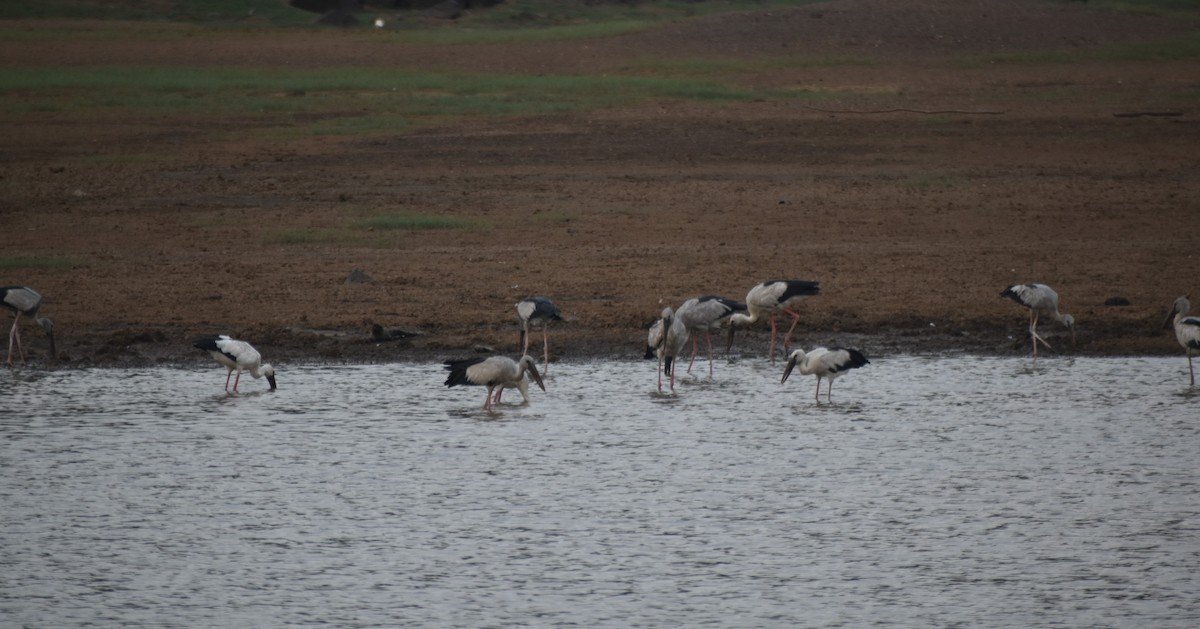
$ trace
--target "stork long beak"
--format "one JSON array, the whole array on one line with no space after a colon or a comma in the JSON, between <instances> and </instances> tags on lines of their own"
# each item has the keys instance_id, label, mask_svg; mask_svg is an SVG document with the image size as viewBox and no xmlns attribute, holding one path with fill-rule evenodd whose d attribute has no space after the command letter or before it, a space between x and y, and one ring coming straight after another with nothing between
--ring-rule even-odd
<instances>
[{"instance_id":1,"label":"stork long beak","mask_svg":"<svg viewBox=\"0 0 1200 629\"><path fill-rule=\"evenodd\" d=\"M1071 341L1072 347L1074 347L1076 343L1076 336L1075 327L1073 324L1071 327L1070 325Z\"/></svg>"},{"instance_id":2,"label":"stork long beak","mask_svg":"<svg viewBox=\"0 0 1200 629\"><path fill-rule=\"evenodd\" d=\"M670 375L672 366L674 361L674 357L670 356L666 356L663 360L663 373L666 375Z\"/></svg>"},{"instance_id":3,"label":"stork long beak","mask_svg":"<svg viewBox=\"0 0 1200 629\"><path fill-rule=\"evenodd\" d=\"M728 330L726 352L728 353L731 349L732 345L734 341L735 331L735 326L729 323Z\"/></svg>"},{"instance_id":4,"label":"stork long beak","mask_svg":"<svg viewBox=\"0 0 1200 629\"><path fill-rule=\"evenodd\" d=\"M274 375L267 375L266 378L269 384L269 390L276 390L277 387L275 377Z\"/></svg>"},{"instance_id":5,"label":"stork long beak","mask_svg":"<svg viewBox=\"0 0 1200 629\"><path fill-rule=\"evenodd\" d=\"M646 351L644 355L644 359L654 359L656 356L656 351L654 347L647 345L646 347Z\"/></svg>"},{"instance_id":6,"label":"stork long beak","mask_svg":"<svg viewBox=\"0 0 1200 629\"><path fill-rule=\"evenodd\" d=\"M1163 322L1162 329L1167 329L1172 326L1174 317L1177 311L1177 309L1173 306Z\"/></svg>"},{"instance_id":7,"label":"stork long beak","mask_svg":"<svg viewBox=\"0 0 1200 629\"><path fill-rule=\"evenodd\" d=\"M48 331L47 335L48 337L50 348L50 357L52 361L57 362L58 360L58 353L56 348L56 344L55 337L53 331Z\"/></svg>"},{"instance_id":8,"label":"stork long beak","mask_svg":"<svg viewBox=\"0 0 1200 629\"><path fill-rule=\"evenodd\" d=\"M781 381L781 385L787 380L797 363L797 361L793 358L788 361L786 366Z\"/></svg>"},{"instance_id":9,"label":"stork long beak","mask_svg":"<svg viewBox=\"0 0 1200 629\"><path fill-rule=\"evenodd\" d=\"M536 367L536 366L531 364L529 368L529 372L533 379L542 391L546 390L544 385L543 380Z\"/></svg>"}]
</instances>

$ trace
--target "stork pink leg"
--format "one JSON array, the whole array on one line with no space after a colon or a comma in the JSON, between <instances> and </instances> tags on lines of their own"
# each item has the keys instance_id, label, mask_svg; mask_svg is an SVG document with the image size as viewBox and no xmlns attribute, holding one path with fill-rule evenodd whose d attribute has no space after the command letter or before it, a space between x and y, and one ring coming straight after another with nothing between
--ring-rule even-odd
<instances>
[{"instance_id":1,"label":"stork pink leg","mask_svg":"<svg viewBox=\"0 0 1200 629\"><path fill-rule=\"evenodd\" d=\"M661 393L661 377L663 369L662 368L662 361L661 350L660 350L658 359L657 368L656 370L658 375L657 376L658 380L657 384L659 393Z\"/></svg>"},{"instance_id":2,"label":"stork pink leg","mask_svg":"<svg viewBox=\"0 0 1200 629\"><path fill-rule=\"evenodd\" d=\"M784 308L784 312L793 318L793 322L784 340L784 352L787 353L790 345L790 339L800 318L799 314L789 309Z\"/></svg>"},{"instance_id":3,"label":"stork pink leg","mask_svg":"<svg viewBox=\"0 0 1200 629\"><path fill-rule=\"evenodd\" d=\"M23 353L20 343L19 332L19 313L13 325L10 329L9 342L9 350L7 359L7 363L11 368L12 364L12 349L15 341L21 361L21 365L25 364Z\"/></svg>"},{"instance_id":4,"label":"stork pink leg","mask_svg":"<svg viewBox=\"0 0 1200 629\"><path fill-rule=\"evenodd\" d=\"M1191 378L1191 386L1195 386L1195 377L1193 365L1191 352L1189 350L1187 353L1189 365L1189 370Z\"/></svg>"},{"instance_id":5,"label":"stork pink leg","mask_svg":"<svg viewBox=\"0 0 1200 629\"><path fill-rule=\"evenodd\" d=\"M713 375L713 353L711 339L711 332L707 330L705 331L708 353L710 376L710 380Z\"/></svg>"},{"instance_id":6,"label":"stork pink leg","mask_svg":"<svg viewBox=\"0 0 1200 629\"><path fill-rule=\"evenodd\" d=\"M544 354L544 372L548 374L548 343L547 332L545 326L543 328Z\"/></svg>"},{"instance_id":7,"label":"stork pink leg","mask_svg":"<svg viewBox=\"0 0 1200 629\"><path fill-rule=\"evenodd\" d=\"M234 384L234 392L237 393L238 391L238 384L240 380L240 372L241 374L240 368L237 372L237 376L235 377Z\"/></svg>"},{"instance_id":8,"label":"stork pink leg","mask_svg":"<svg viewBox=\"0 0 1200 629\"><path fill-rule=\"evenodd\" d=\"M225 385L225 391L229 391L229 382L230 378L232 375L232 370L227 370L227 379Z\"/></svg>"},{"instance_id":9,"label":"stork pink leg","mask_svg":"<svg viewBox=\"0 0 1200 629\"><path fill-rule=\"evenodd\" d=\"M771 338L769 348L768 357L773 363L773 350L775 345L776 339L776 322L775 317L773 314L771 318Z\"/></svg>"},{"instance_id":10,"label":"stork pink leg","mask_svg":"<svg viewBox=\"0 0 1200 629\"><path fill-rule=\"evenodd\" d=\"M694 360L697 354L698 348L698 340L693 334L692 339L693 351L690 358L687 373L691 373Z\"/></svg>"},{"instance_id":11,"label":"stork pink leg","mask_svg":"<svg viewBox=\"0 0 1200 629\"><path fill-rule=\"evenodd\" d=\"M817 380L816 385L816 389L815 393L814 398L815 401L819 402L820 377L818 377Z\"/></svg>"}]
</instances>

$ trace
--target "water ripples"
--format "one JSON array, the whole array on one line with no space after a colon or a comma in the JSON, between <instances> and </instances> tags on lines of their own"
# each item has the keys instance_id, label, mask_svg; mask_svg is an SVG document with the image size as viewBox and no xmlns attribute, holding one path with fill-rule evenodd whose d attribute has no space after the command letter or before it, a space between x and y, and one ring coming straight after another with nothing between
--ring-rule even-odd
<instances>
[{"instance_id":1,"label":"water ripples","mask_svg":"<svg viewBox=\"0 0 1200 629\"><path fill-rule=\"evenodd\" d=\"M221 370L11 371L0 380L0 616L17 626L279 626L283 625L500 627L533 625L762 627L967 626L1193 627L1200 621L1197 393L1187 387L1183 359L1113 358L1004 359L965 357L884 357L836 381L832 404L813 401L814 377L779 384L783 365L757 360L719 360L712 381L702 360L668 395L655 391L653 362L557 362L530 406L511 391L495 413L484 412L481 388L444 388L440 365L300 366L280 371L278 392L248 379L240 395L225 395Z\"/></svg>"}]
</instances>

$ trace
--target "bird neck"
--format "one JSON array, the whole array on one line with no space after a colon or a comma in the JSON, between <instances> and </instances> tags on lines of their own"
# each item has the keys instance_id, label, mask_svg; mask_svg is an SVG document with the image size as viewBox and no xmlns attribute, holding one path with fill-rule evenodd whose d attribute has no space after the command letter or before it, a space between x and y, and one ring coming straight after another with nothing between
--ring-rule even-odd
<instances>
[{"instance_id":1,"label":"bird neck","mask_svg":"<svg viewBox=\"0 0 1200 629\"><path fill-rule=\"evenodd\" d=\"M729 325L738 325L754 323L758 320L759 312L757 308L749 310L749 314L739 313L733 314L729 319Z\"/></svg>"}]
</instances>

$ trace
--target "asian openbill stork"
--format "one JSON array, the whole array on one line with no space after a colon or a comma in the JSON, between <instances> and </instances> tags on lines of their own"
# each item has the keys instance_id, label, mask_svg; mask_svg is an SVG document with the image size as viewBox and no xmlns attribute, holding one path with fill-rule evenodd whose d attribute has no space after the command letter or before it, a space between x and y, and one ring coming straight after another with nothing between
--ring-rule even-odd
<instances>
[{"instance_id":1,"label":"asian openbill stork","mask_svg":"<svg viewBox=\"0 0 1200 629\"><path fill-rule=\"evenodd\" d=\"M227 378L224 390L229 391L229 379L233 372L237 370L237 376L234 380L233 392L237 393L241 372L246 371L256 379L264 377L268 380L270 390L276 390L275 369L269 364L263 364L260 353L247 342L234 339L227 335L216 335L199 338L192 344L195 348L208 351L213 358L227 369Z\"/></svg>"},{"instance_id":2,"label":"asian openbill stork","mask_svg":"<svg viewBox=\"0 0 1200 629\"><path fill-rule=\"evenodd\" d=\"M821 379L826 377L829 381L827 395L827 401L831 402L833 381L847 371L867 365L869 361L859 350L839 347L828 348L818 347L807 353L800 349L795 350L790 356L781 380L781 384L786 381L794 368L799 367L799 372L804 375L815 375L817 379L816 392L814 398L818 403Z\"/></svg>"},{"instance_id":3,"label":"asian openbill stork","mask_svg":"<svg viewBox=\"0 0 1200 629\"><path fill-rule=\"evenodd\" d=\"M669 377L670 390L674 391L675 360L688 340L689 334L684 324L676 315L672 308L666 307L662 312L660 317L649 329L647 343L647 359L653 353L658 359L656 370L658 374L657 384L659 392L662 392L661 377L665 372Z\"/></svg>"},{"instance_id":4,"label":"asian openbill stork","mask_svg":"<svg viewBox=\"0 0 1200 629\"><path fill-rule=\"evenodd\" d=\"M685 301L676 312L676 316L683 324L690 334L692 343L692 352L687 370L690 374L698 349L699 332L703 334L707 344L710 373L710 379L713 374L713 353L711 339L711 332L728 326L732 315L746 312L748 308L745 304L719 296L707 295Z\"/></svg>"},{"instance_id":5,"label":"asian openbill stork","mask_svg":"<svg viewBox=\"0 0 1200 629\"><path fill-rule=\"evenodd\" d=\"M1191 386L1195 386L1195 377L1192 356L1193 351L1200 351L1200 317L1186 316L1191 306L1187 296L1181 296L1175 300L1165 321L1163 327L1173 324L1176 337L1179 343L1184 349L1188 359Z\"/></svg>"},{"instance_id":6,"label":"asian openbill stork","mask_svg":"<svg viewBox=\"0 0 1200 629\"><path fill-rule=\"evenodd\" d=\"M756 322L763 316L769 317L772 330L768 358L773 361L773 352L777 333L776 320L779 313L783 312L792 318L793 322L784 339L784 352L788 349L791 336L801 316L794 311L802 298L819 294L819 282L806 280L768 280L755 286L747 293L746 306L749 314L735 313L730 318L730 327L727 348L732 346L735 326L748 325Z\"/></svg>"},{"instance_id":7,"label":"asian openbill stork","mask_svg":"<svg viewBox=\"0 0 1200 629\"><path fill-rule=\"evenodd\" d=\"M51 360L57 360L57 355L53 323L50 319L39 316L39 310L42 303L42 296L31 288L23 286L0 287L0 303L14 313L14 322L10 329L7 365L12 367L12 351L15 343L22 366L26 365L20 338L19 325L22 315L27 315L45 330L49 340Z\"/></svg>"},{"instance_id":8,"label":"asian openbill stork","mask_svg":"<svg viewBox=\"0 0 1200 629\"><path fill-rule=\"evenodd\" d=\"M548 372L548 341L546 328L551 321L562 321L562 316L559 310L549 298L538 296L531 296L517 303L516 308L521 325L520 342L522 346L522 355L528 354L529 338L529 329L531 325L540 324L543 332L544 369Z\"/></svg>"},{"instance_id":9,"label":"asian openbill stork","mask_svg":"<svg viewBox=\"0 0 1200 629\"><path fill-rule=\"evenodd\" d=\"M450 371L444 385L450 387L458 385L476 385L488 387L483 409L490 410L493 403L493 391L497 402L503 388L516 387L521 393L525 402L529 403L527 373L531 376L538 386L545 392L545 386L532 357L524 355L517 361L505 356L496 356L444 361L444 369Z\"/></svg>"},{"instance_id":10,"label":"asian openbill stork","mask_svg":"<svg viewBox=\"0 0 1200 629\"><path fill-rule=\"evenodd\" d=\"M1029 333L1032 339L1033 355L1037 356L1037 344L1039 340L1047 349L1052 348L1042 337L1037 334L1036 327L1040 317L1052 318L1066 326L1071 334L1072 346L1075 342L1074 318L1069 314L1061 314L1058 309L1058 294L1047 285L1038 283L1029 283L1025 284L1016 284L1008 287L999 294L1003 297L1007 297L1029 309L1030 313Z\"/></svg>"}]
</instances>

